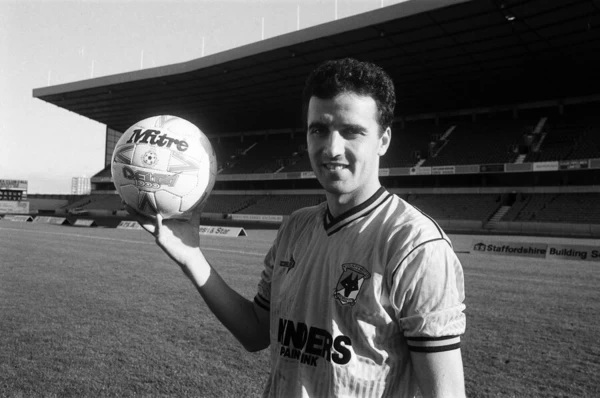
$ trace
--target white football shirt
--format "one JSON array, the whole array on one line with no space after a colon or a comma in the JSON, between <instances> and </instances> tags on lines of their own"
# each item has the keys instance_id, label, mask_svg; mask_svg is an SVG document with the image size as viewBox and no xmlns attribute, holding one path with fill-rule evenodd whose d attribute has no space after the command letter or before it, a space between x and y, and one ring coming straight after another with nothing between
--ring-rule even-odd
<instances>
[{"instance_id":1,"label":"white football shirt","mask_svg":"<svg viewBox=\"0 0 600 398\"><path fill-rule=\"evenodd\" d=\"M413 397L418 391L409 351L434 352L457 349L465 329L463 271L447 236L431 218L382 187L370 199L336 218L330 214L326 203L296 211L282 226L266 258L255 301L260 306L270 311L270 335L271 373L264 392L265 397Z\"/></svg>"}]
</instances>

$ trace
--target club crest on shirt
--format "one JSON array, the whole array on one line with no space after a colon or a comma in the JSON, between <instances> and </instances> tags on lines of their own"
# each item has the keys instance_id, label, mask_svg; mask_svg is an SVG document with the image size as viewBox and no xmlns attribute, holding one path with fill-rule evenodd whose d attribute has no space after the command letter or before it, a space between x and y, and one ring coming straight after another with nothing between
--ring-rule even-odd
<instances>
[{"instance_id":1,"label":"club crest on shirt","mask_svg":"<svg viewBox=\"0 0 600 398\"><path fill-rule=\"evenodd\" d=\"M352 306L356 304L358 294L365 280L371 277L370 273L362 265L351 263L342 264L343 271L334 290L334 297L343 305L348 304Z\"/></svg>"}]
</instances>

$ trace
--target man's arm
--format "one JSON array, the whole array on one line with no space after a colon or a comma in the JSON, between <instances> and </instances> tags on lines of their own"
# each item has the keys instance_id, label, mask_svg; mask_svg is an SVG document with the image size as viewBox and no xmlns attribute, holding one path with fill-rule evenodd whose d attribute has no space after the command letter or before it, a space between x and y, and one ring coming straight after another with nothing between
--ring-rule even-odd
<instances>
[{"instance_id":1,"label":"man's arm","mask_svg":"<svg viewBox=\"0 0 600 398\"><path fill-rule=\"evenodd\" d=\"M231 288L205 259L202 252L198 249L195 261L183 269L197 289L210 309L224 326L229 330L244 347L247 351L258 351L269 347L269 312L263 309L251 301L245 298Z\"/></svg>"},{"instance_id":2,"label":"man's arm","mask_svg":"<svg viewBox=\"0 0 600 398\"><path fill-rule=\"evenodd\" d=\"M269 312L242 296L225 283L221 277L205 258L199 246L199 235L200 211L196 212L189 221L177 220L163 220L161 216L157 215L155 220L151 220L136 213L132 208L128 207L128 211L134 216L147 231L153 234L159 247L172 259L178 264L197 289L213 313L247 350L256 351L269 347Z\"/></svg>"},{"instance_id":3,"label":"man's arm","mask_svg":"<svg viewBox=\"0 0 600 398\"><path fill-rule=\"evenodd\" d=\"M411 357L418 384L424 398L439 398L443 397L454 398L460 398L465 397L465 393L463 367L462 358L460 349L431 353L411 351Z\"/></svg>"},{"instance_id":4,"label":"man's arm","mask_svg":"<svg viewBox=\"0 0 600 398\"><path fill-rule=\"evenodd\" d=\"M464 312L464 281L462 267L448 241L439 239L422 245L405 258L403 268L398 271L397 286L394 291L394 302L403 304L397 306L400 322L405 334L417 382L424 397L465 397L463 368L459 337L465 333L466 319Z\"/></svg>"}]
</instances>

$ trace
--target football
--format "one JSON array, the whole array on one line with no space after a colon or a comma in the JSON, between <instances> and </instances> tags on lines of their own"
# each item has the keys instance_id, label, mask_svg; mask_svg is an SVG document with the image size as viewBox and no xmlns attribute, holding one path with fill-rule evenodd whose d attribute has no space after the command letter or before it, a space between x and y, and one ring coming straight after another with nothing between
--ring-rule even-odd
<instances>
[{"instance_id":1,"label":"football","mask_svg":"<svg viewBox=\"0 0 600 398\"><path fill-rule=\"evenodd\" d=\"M203 204L211 193L216 177L217 165L215 153L209 140L199 128L190 122L177 116L163 115L144 119L129 127L118 141L112 155L111 170L113 181L118 192L124 202L142 214L152 217L160 213L164 219L174 218L187 219L195 208Z\"/></svg>"}]
</instances>

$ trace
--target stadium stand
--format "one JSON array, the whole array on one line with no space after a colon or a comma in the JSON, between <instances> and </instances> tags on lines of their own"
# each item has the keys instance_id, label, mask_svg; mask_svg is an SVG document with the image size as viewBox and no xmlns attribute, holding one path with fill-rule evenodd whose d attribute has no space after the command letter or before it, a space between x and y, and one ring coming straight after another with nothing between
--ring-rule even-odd
<instances>
[{"instance_id":1,"label":"stadium stand","mask_svg":"<svg viewBox=\"0 0 600 398\"><path fill-rule=\"evenodd\" d=\"M561 194L539 194L523 195L514 203L512 207L505 215L501 221L515 221L556 222L561 222L579 224L600 224L600 193L565 193Z\"/></svg>"},{"instance_id":2,"label":"stadium stand","mask_svg":"<svg viewBox=\"0 0 600 398\"><path fill-rule=\"evenodd\" d=\"M229 167L225 166L221 173L226 174L268 173L272 173L277 171L284 167L286 163L291 164L298 157L301 150L302 143L305 142L305 137L293 139L287 134L275 134L262 139L258 139L249 145L244 153L240 153L229 161Z\"/></svg>"},{"instance_id":3,"label":"stadium stand","mask_svg":"<svg viewBox=\"0 0 600 398\"><path fill-rule=\"evenodd\" d=\"M529 162L554 161L559 160L573 159L572 155L576 147L581 143L582 135L585 130L585 126L578 124L573 124L563 121L556 123L549 122L546 129L541 138L543 141L538 152L534 152L528 155L525 161Z\"/></svg>"},{"instance_id":4,"label":"stadium stand","mask_svg":"<svg viewBox=\"0 0 600 398\"><path fill-rule=\"evenodd\" d=\"M435 126L432 120L426 121L419 121L407 123L403 129L399 124L392 125L392 139L387 154L380 159L380 168L405 167L413 167L422 159L427 158L430 150L430 144L435 142L437 138L442 136L449 126Z\"/></svg>"},{"instance_id":5,"label":"stadium stand","mask_svg":"<svg viewBox=\"0 0 600 398\"><path fill-rule=\"evenodd\" d=\"M412 194L408 196L407 201L411 204L435 219L444 220L472 220L487 221L501 205L500 200L500 195L492 194Z\"/></svg>"},{"instance_id":6,"label":"stadium stand","mask_svg":"<svg viewBox=\"0 0 600 398\"><path fill-rule=\"evenodd\" d=\"M591 126L585 130L581 137L581 141L579 146L575 148L575 149L571 155L573 159L600 158L600 124L595 126Z\"/></svg>"},{"instance_id":7,"label":"stadium stand","mask_svg":"<svg viewBox=\"0 0 600 398\"><path fill-rule=\"evenodd\" d=\"M82 209L84 205L85 206L88 205L94 201L97 196L98 195L86 195L75 201L69 204L63 206L58 209L61 210L69 212L75 210Z\"/></svg>"},{"instance_id":8,"label":"stadium stand","mask_svg":"<svg viewBox=\"0 0 600 398\"><path fill-rule=\"evenodd\" d=\"M89 86L85 83L36 89L33 96L107 125L107 131L122 131L150 109L173 109L206 127L219 161L219 177L204 212L289 215L294 209L323 201L323 196L311 199L318 182L299 172L312 172L306 149L305 134L289 126L301 126L300 101L304 75L317 61L331 57L332 51L369 59L388 67L398 88L396 116L391 146L380 162L381 169L405 168L381 173L383 185L407 195L407 200L439 220L482 221L487 233L494 229L494 221L579 223L600 224L597 217L599 194L567 193L599 191L600 162L588 160L600 157L600 91L598 81L597 30L589 29L589 15L598 10L584 1L561 0L557 2L525 1L527 8L511 4L517 23L505 15L506 2L468 2L421 17L405 17L402 8L422 3L415 1L393 6L398 16L388 20L388 11L371 14L373 19L348 20L331 30L333 36L321 37L319 30L309 30L232 51L227 62L206 57L187 64L160 67L160 79L141 72L124 75ZM103 196L113 190L108 166L92 179L96 193L64 207L74 212L90 209L118 211L121 207L118 198ZM427 170L425 166L485 165L498 163L500 167L449 167L444 170ZM169 92L168 96L140 96L134 91ZM576 160L582 162L534 165L530 162ZM280 178L242 175L278 173L291 173ZM514 26L527 25L527 34ZM294 194L277 195L278 190ZM174 98L194 99L174 102ZM508 226L522 232L521 226Z\"/></svg>"},{"instance_id":9,"label":"stadium stand","mask_svg":"<svg viewBox=\"0 0 600 398\"><path fill-rule=\"evenodd\" d=\"M93 194L84 196L80 199L66 206L63 206L56 210L60 212L66 212L70 214L74 214L83 213L94 210L109 211L107 212L115 213L120 210L124 210L121 197L115 193L116 194Z\"/></svg>"},{"instance_id":10,"label":"stadium stand","mask_svg":"<svg viewBox=\"0 0 600 398\"><path fill-rule=\"evenodd\" d=\"M30 194L27 198L29 205L29 210L30 214L53 214L55 210L68 205L68 204L73 202L79 198L79 196L73 195L47 194Z\"/></svg>"},{"instance_id":11,"label":"stadium stand","mask_svg":"<svg viewBox=\"0 0 600 398\"><path fill-rule=\"evenodd\" d=\"M258 199L258 197L253 195L224 195L212 194L209 198L203 211L206 213L219 213L226 214L235 213L255 203Z\"/></svg>"},{"instance_id":12,"label":"stadium stand","mask_svg":"<svg viewBox=\"0 0 600 398\"><path fill-rule=\"evenodd\" d=\"M252 205L238 212L241 214L253 214L276 215L288 215L301 208L316 205L326 200L324 195L273 195L271 196L262 196Z\"/></svg>"},{"instance_id":13,"label":"stadium stand","mask_svg":"<svg viewBox=\"0 0 600 398\"><path fill-rule=\"evenodd\" d=\"M441 126L434 126L432 120L407 123L403 129L398 123L393 126L393 139L386 155L381 159L380 168L413 167L422 159L424 166L434 166L476 164L513 163L522 151L525 162L595 158L600 158L600 121L587 115L583 117L576 115L569 118L554 117L547 123L539 152L527 154L525 135L531 132L538 121L532 118L516 119L509 118L471 122L460 121L455 124L447 123ZM304 134L291 140L287 135L273 135L267 140L256 140L247 144L246 153L233 155L229 161L229 167L222 170L222 174L233 174L311 171L310 161L306 153L306 144ZM453 125L455 126L445 141L441 138ZM218 153L224 153L221 142L214 148L219 148Z\"/></svg>"},{"instance_id":14,"label":"stadium stand","mask_svg":"<svg viewBox=\"0 0 600 398\"><path fill-rule=\"evenodd\" d=\"M519 215L524 209L527 205L531 198L531 195L527 195L519 193L516 199L508 211L504 215L501 219L501 221L515 221Z\"/></svg>"},{"instance_id":15,"label":"stadium stand","mask_svg":"<svg viewBox=\"0 0 600 398\"><path fill-rule=\"evenodd\" d=\"M218 140L212 138L211 143L216 153L218 165L218 170L226 169L232 167L237 161L238 157L242 155L242 154L252 143L241 141L240 136L236 137L225 137Z\"/></svg>"},{"instance_id":16,"label":"stadium stand","mask_svg":"<svg viewBox=\"0 0 600 398\"><path fill-rule=\"evenodd\" d=\"M312 171L309 157L305 150L301 150L295 158L293 163L288 165L289 166L284 167L283 172L301 172ZM305 149L306 147L306 139L304 139L304 144L302 144Z\"/></svg>"},{"instance_id":17,"label":"stadium stand","mask_svg":"<svg viewBox=\"0 0 600 398\"><path fill-rule=\"evenodd\" d=\"M568 158L574 160L579 159L596 158L600 158L600 118L597 111L598 106L594 103L593 105L579 106L574 109L569 109L565 119L579 127L580 131L576 144Z\"/></svg>"},{"instance_id":18,"label":"stadium stand","mask_svg":"<svg viewBox=\"0 0 600 398\"><path fill-rule=\"evenodd\" d=\"M292 140L288 138L266 141L258 141L255 146L251 148L235 166L222 171L223 174L256 173L269 173L280 169L284 172L293 172L312 171L310 161L306 153L306 137L302 134ZM389 149L386 155L382 157L380 167L384 168L399 167L413 167L421 157L426 158L430 144L436 135L441 136L448 127L435 126L431 120L423 122L413 122L403 129L397 124L393 126L393 138ZM280 154L273 157L273 153Z\"/></svg>"},{"instance_id":19,"label":"stadium stand","mask_svg":"<svg viewBox=\"0 0 600 398\"><path fill-rule=\"evenodd\" d=\"M82 205L81 208L85 210L106 210L111 211L126 210L119 195L111 194L106 194L104 195L94 195L93 199L90 203Z\"/></svg>"},{"instance_id":20,"label":"stadium stand","mask_svg":"<svg viewBox=\"0 0 600 398\"><path fill-rule=\"evenodd\" d=\"M519 154L518 148L523 142L523 137L529 126L536 123L534 121L521 119L511 120L506 120L478 121L471 123L457 123L455 128L447 139L447 144L441 149L437 155L429 158L424 162L423 166L463 165L474 164L514 163Z\"/></svg>"},{"instance_id":21,"label":"stadium stand","mask_svg":"<svg viewBox=\"0 0 600 398\"><path fill-rule=\"evenodd\" d=\"M600 121L597 110L598 106L595 102L590 104L581 104L567 108L563 115L550 116L542 133L540 151L527 155L526 162L568 160L600 158Z\"/></svg>"}]
</instances>

